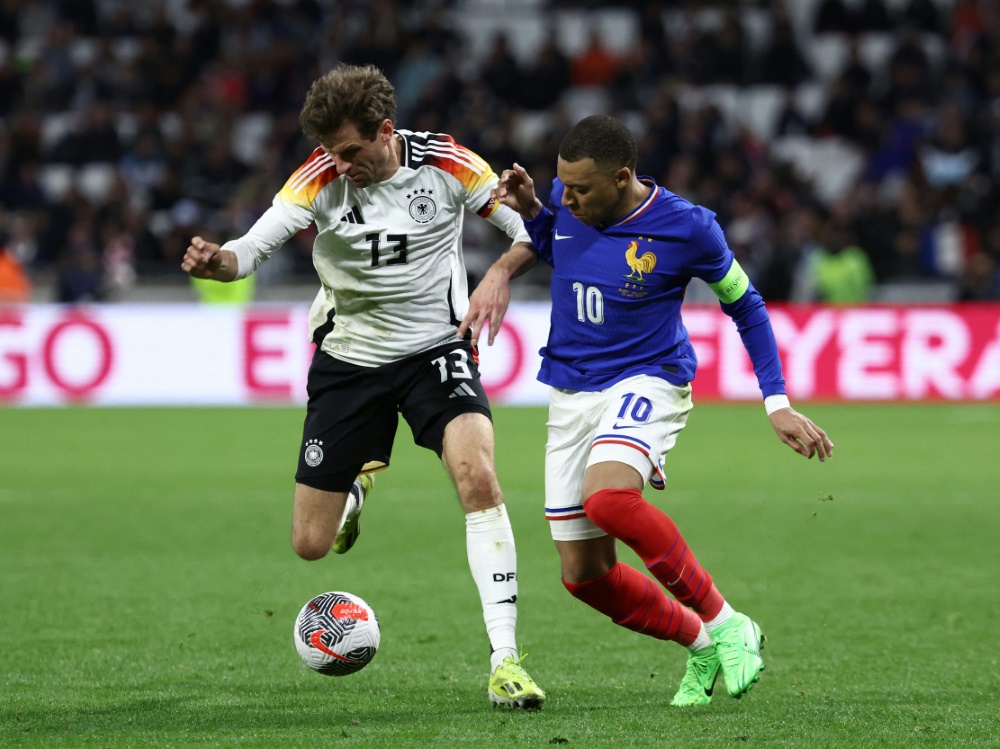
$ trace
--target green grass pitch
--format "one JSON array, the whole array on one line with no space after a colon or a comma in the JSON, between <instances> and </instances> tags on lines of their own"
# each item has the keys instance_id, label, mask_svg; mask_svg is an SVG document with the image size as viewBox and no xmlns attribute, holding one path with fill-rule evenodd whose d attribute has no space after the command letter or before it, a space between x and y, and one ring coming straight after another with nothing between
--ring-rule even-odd
<instances>
[{"instance_id":1,"label":"green grass pitch","mask_svg":"<svg viewBox=\"0 0 1000 749\"><path fill-rule=\"evenodd\" d=\"M413 447L407 426L400 426L392 468L381 475L352 553L309 563L294 557L289 541L292 484L301 409L0 410L0 747L550 747L1000 747L998 641L1000 405L803 405L838 444L833 462L804 461L778 442L760 405L698 405L668 462L668 490L646 495L672 515L728 600L759 621L768 637L763 681L741 702L720 694L710 707L681 711L668 705L685 665L683 648L624 631L564 593L542 509L543 409L496 410L498 469L517 537L520 573L520 638L529 670L550 695L539 714L492 710L485 694L489 655L477 596L466 565L463 517L444 471L431 453ZM370 666L352 677L324 678L302 665L292 644L292 621L312 595L338 588L364 596L381 618L382 648Z\"/></svg>"}]
</instances>

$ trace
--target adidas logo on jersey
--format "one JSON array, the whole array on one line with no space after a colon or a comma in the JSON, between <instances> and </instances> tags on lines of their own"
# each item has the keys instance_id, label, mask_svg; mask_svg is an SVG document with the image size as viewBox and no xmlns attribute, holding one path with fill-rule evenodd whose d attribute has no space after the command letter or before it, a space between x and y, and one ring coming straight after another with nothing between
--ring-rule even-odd
<instances>
[{"instance_id":1,"label":"adidas logo on jersey","mask_svg":"<svg viewBox=\"0 0 1000 749\"><path fill-rule=\"evenodd\" d=\"M449 398L468 397L476 397L475 391L466 383L461 383L449 396Z\"/></svg>"},{"instance_id":2,"label":"adidas logo on jersey","mask_svg":"<svg viewBox=\"0 0 1000 749\"><path fill-rule=\"evenodd\" d=\"M364 220L363 216L358 206L354 206L351 210L341 218L341 222L345 222L359 224L363 224Z\"/></svg>"}]
</instances>

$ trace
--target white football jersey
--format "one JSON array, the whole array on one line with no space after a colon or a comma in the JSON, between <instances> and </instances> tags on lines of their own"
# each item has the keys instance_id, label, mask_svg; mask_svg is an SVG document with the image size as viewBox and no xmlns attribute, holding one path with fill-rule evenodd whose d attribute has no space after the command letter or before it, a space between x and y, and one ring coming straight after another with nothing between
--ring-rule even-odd
<instances>
[{"instance_id":1,"label":"white football jersey","mask_svg":"<svg viewBox=\"0 0 1000 749\"><path fill-rule=\"evenodd\" d=\"M518 213L490 199L499 178L482 158L444 134L396 130L403 143L400 169L387 180L359 189L337 171L332 158L318 147L275 197L272 205L245 235L222 246L238 255L238 278L249 275L294 234L315 222L317 231L312 257L322 285L310 313L310 337L322 326L330 329L323 339L322 349L339 359L363 366L379 366L454 340L457 327L468 310L468 288L460 238L466 208L502 229L512 241L531 242Z\"/></svg>"}]
</instances>

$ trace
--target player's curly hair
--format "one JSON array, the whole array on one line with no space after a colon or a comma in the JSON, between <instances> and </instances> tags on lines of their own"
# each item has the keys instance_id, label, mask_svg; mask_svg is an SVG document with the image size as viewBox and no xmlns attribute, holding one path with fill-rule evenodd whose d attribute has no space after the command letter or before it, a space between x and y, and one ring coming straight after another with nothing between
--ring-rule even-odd
<instances>
[{"instance_id":1,"label":"player's curly hair","mask_svg":"<svg viewBox=\"0 0 1000 749\"><path fill-rule=\"evenodd\" d=\"M626 126L613 117L605 115L591 115L579 121L566 135L560 143L558 155L566 162L575 162L585 158L592 158L599 169L603 171L614 171L622 167L627 167L634 172L637 164L637 146L635 138Z\"/></svg>"},{"instance_id":2,"label":"player's curly hair","mask_svg":"<svg viewBox=\"0 0 1000 749\"><path fill-rule=\"evenodd\" d=\"M396 102L394 87L380 70L373 66L358 66L342 64L338 66L313 82L308 92L299 116L299 122L307 137L317 140L338 130L347 122L355 124L361 137L374 141L380 124L386 119L395 122Z\"/></svg>"}]
</instances>

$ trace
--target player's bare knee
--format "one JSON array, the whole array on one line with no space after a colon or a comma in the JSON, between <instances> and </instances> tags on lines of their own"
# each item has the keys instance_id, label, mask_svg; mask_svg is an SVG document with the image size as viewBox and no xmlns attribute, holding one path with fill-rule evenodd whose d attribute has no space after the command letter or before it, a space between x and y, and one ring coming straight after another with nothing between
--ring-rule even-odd
<instances>
[{"instance_id":1,"label":"player's bare knee","mask_svg":"<svg viewBox=\"0 0 1000 749\"><path fill-rule=\"evenodd\" d=\"M310 545L306 546L295 546L294 548L297 555L304 560L309 561L316 561L326 556L328 552L318 545Z\"/></svg>"},{"instance_id":2,"label":"player's bare knee","mask_svg":"<svg viewBox=\"0 0 1000 749\"><path fill-rule=\"evenodd\" d=\"M616 542L610 535L579 541L556 541L556 546L560 559L561 576L564 584L577 585L589 582L601 578L617 564ZM575 596L574 588L567 587Z\"/></svg>"},{"instance_id":3,"label":"player's bare knee","mask_svg":"<svg viewBox=\"0 0 1000 749\"><path fill-rule=\"evenodd\" d=\"M314 561L325 557L329 552L331 545L329 541L307 533L299 533L293 532L292 541L293 550L301 558L308 561Z\"/></svg>"},{"instance_id":4,"label":"player's bare knee","mask_svg":"<svg viewBox=\"0 0 1000 749\"><path fill-rule=\"evenodd\" d=\"M591 558L568 564L564 559L561 572L563 584L571 594L576 595L575 591L567 585L580 585L601 578L610 570L613 565L608 563L604 560Z\"/></svg>"},{"instance_id":5,"label":"player's bare knee","mask_svg":"<svg viewBox=\"0 0 1000 749\"><path fill-rule=\"evenodd\" d=\"M456 465L450 466L453 478L462 503L467 512L491 508L499 505L502 501L502 497L492 462L488 460L477 460L475 461L461 461Z\"/></svg>"}]
</instances>

